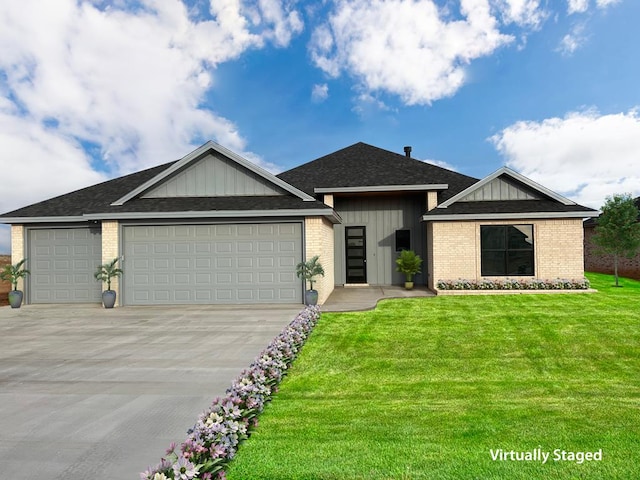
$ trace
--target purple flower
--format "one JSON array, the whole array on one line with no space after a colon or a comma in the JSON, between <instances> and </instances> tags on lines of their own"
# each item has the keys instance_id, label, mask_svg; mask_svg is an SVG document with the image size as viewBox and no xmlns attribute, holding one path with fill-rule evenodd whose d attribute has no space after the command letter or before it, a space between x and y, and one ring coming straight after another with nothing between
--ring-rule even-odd
<instances>
[{"instance_id":1,"label":"purple flower","mask_svg":"<svg viewBox=\"0 0 640 480\"><path fill-rule=\"evenodd\" d=\"M175 452L176 444L175 442L171 442L165 453L166 455L170 455L174 453Z\"/></svg>"}]
</instances>

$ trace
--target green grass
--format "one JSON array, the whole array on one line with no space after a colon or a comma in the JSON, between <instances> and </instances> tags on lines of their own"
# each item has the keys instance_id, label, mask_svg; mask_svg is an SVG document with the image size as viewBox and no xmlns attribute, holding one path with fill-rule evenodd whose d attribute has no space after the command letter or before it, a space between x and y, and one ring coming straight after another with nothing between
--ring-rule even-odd
<instances>
[{"instance_id":1,"label":"green grass","mask_svg":"<svg viewBox=\"0 0 640 480\"><path fill-rule=\"evenodd\" d=\"M600 291L596 294L477 296L391 300L383 302L372 312L324 314L278 393L260 418L260 425L250 439L242 445L228 473L229 480L276 479L623 479L640 478L640 282L622 279L623 288L613 288L612 276L589 274L593 287ZM597 463L492 461L490 449L522 451L533 449L587 451L603 450L603 460Z\"/></svg>"}]
</instances>

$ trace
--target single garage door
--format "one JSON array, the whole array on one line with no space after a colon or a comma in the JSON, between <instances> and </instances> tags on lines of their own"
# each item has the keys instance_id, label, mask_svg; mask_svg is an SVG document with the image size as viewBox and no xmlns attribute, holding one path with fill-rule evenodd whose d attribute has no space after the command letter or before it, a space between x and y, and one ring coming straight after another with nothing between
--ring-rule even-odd
<instances>
[{"instance_id":1,"label":"single garage door","mask_svg":"<svg viewBox=\"0 0 640 480\"><path fill-rule=\"evenodd\" d=\"M102 262L101 253L101 234L99 228L53 228L51 229L32 229L28 231L28 265L31 275L27 277L30 286L29 293L29 302L34 303L92 303L101 301L102 284L94 279L94 273Z\"/></svg>"},{"instance_id":2,"label":"single garage door","mask_svg":"<svg viewBox=\"0 0 640 480\"><path fill-rule=\"evenodd\" d=\"M125 226L123 230L124 252L124 303L130 305L178 304L302 303L302 281L295 276L295 267L302 257L301 223L267 223L255 224L186 225Z\"/></svg>"}]
</instances>

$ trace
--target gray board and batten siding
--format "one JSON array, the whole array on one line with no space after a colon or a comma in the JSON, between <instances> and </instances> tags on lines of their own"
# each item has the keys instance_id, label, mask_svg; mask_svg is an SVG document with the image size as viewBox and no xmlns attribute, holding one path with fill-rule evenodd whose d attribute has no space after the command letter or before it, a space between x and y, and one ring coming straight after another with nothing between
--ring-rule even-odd
<instances>
[{"instance_id":1,"label":"gray board and batten siding","mask_svg":"<svg viewBox=\"0 0 640 480\"><path fill-rule=\"evenodd\" d=\"M31 273L26 280L28 287L26 288L27 302L32 303L97 303L101 301L102 284L93 278L95 271L102 262L101 253L102 249L101 228L78 227L80 228L27 228L27 267Z\"/></svg>"},{"instance_id":2,"label":"gray board and batten siding","mask_svg":"<svg viewBox=\"0 0 640 480\"><path fill-rule=\"evenodd\" d=\"M217 153L210 153L193 164L175 174L171 178L167 179L157 186L144 193L143 198L190 197L199 197L210 196L214 197L231 196L263 196L282 195L286 193L256 173Z\"/></svg>"},{"instance_id":3,"label":"gray board and batten siding","mask_svg":"<svg viewBox=\"0 0 640 480\"><path fill-rule=\"evenodd\" d=\"M299 221L278 223L261 223L123 226L124 263L125 277L121 280L124 305L191 304L296 303L302 303L302 281L295 276L295 266L302 260L302 225Z\"/></svg>"},{"instance_id":4,"label":"gray board and batten siding","mask_svg":"<svg viewBox=\"0 0 640 480\"><path fill-rule=\"evenodd\" d=\"M517 182L510 180L505 177L498 177L457 201L463 202L480 201L497 201L520 200L535 200L542 199L540 195L534 192L529 188L517 184Z\"/></svg>"},{"instance_id":5,"label":"gray board and batten siding","mask_svg":"<svg viewBox=\"0 0 640 480\"><path fill-rule=\"evenodd\" d=\"M411 195L394 195L372 196L366 195L336 196L334 200L335 210L343 218L343 223L334 225L335 257L335 285L342 285L346 283L346 260L345 227L362 226L366 227L366 282L370 285L400 285L405 283L404 275L396 271L396 260L398 256L395 243L396 230L410 230L410 249L415 251L424 261L426 248L425 227L420 220L426 209L426 193ZM426 266L423 262L421 274L415 276L414 280L417 285L426 285Z\"/></svg>"}]
</instances>

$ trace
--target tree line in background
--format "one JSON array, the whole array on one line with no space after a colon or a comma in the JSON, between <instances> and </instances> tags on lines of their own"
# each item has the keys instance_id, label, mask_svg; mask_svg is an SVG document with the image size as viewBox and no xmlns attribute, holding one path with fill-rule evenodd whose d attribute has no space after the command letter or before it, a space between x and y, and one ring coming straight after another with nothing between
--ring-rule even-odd
<instances>
[{"instance_id":1,"label":"tree line in background","mask_svg":"<svg viewBox=\"0 0 640 480\"><path fill-rule=\"evenodd\" d=\"M616 194L607 197L597 221L593 242L597 247L596 253L613 255L615 283L619 287L618 270L618 263L620 258L624 257L631 258L635 256L640 248L640 213L631 194Z\"/></svg>"}]
</instances>

